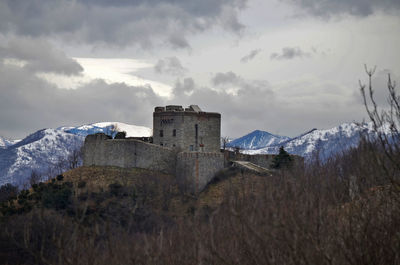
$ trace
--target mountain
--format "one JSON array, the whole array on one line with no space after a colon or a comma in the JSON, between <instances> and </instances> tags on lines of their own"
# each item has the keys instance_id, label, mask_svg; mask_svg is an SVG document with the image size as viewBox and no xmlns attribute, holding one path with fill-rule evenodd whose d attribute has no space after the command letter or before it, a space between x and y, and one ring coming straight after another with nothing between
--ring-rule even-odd
<instances>
[{"instance_id":1,"label":"mountain","mask_svg":"<svg viewBox=\"0 0 400 265\"><path fill-rule=\"evenodd\" d=\"M321 160L325 160L334 155L352 147L356 147L360 141L362 133L374 138L376 136L371 123L364 123L360 125L353 123L345 123L330 129L322 130L314 129L297 137L288 140L277 145L271 145L255 150L246 150L245 153L252 154L277 154L280 146L283 146L285 150L291 154L302 156L306 158L311 158L314 154L318 153L318 155ZM390 133L387 130L386 133Z\"/></svg>"},{"instance_id":2,"label":"mountain","mask_svg":"<svg viewBox=\"0 0 400 265\"><path fill-rule=\"evenodd\" d=\"M128 137L145 136L151 136L152 132L150 128L122 123L114 122L104 122L74 127L61 127L54 129L43 129L36 132L19 141L4 141L5 144L0 149L0 186L9 183L22 187L27 184L33 170L40 175L56 174L66 169L66 160L75 150L79 150L82 145L86 135L101 132L114 134L118 131L126 131Z\"/></svg>"},{"instance_id":3,"label":"mountain","mask_svg":"<svg viewBox=\"0 0 400 265\"><path fill-rule=\"evenodd\" d=\"M78 127L62 127L58 128L72 134L86 136L86 135L101 132L108 134L114 134L118 131L126 131L126 137L148 137L152 136L152 129L148 128L148 127L132 125L119 122L102 122L100 123L96 123L87 125L83 125Z\"/></svg>"},{"instance_id":4,"label":"mountain","mask_svg":"<svg viewBox=\"0 0 400 265\"><path fill-rule=\"evenodd\" d=\"M227 144L227 147L237 148L251 150L257 149L268 146L273 146L289 140L291 138L284 136L280 136L271 134L265 131L256 130L246 135L236 139L232 141Z\"/></svg>"},{"instance_id":5,"label":"mountain","mask_svg":"<svg viewBox=\"0 0 400 265\"><path fill-rule=\"evenodd\" d=\"M20 141L21 140L9 140L5 138L0 136L0 149L3 148L7 148L7 147L12 145Z\"/></svg>"}]
</instances>

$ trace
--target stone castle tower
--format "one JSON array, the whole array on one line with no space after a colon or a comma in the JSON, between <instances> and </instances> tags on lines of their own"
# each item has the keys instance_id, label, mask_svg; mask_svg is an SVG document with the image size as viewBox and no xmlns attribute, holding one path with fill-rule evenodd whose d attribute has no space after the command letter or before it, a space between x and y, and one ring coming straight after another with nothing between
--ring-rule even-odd
<instances>
[{"instance_id":1,"label":"stone castle tower","mask_svg":"<svg viewBox=\"0 0 400 265\"><path fill-rule=\"evenodd\" d=\"M156 107L153 114L153 143L165 147L174 148L186 152L190 151L199 152L220 152L221 120L221 114L210 112L204 112L196 105L191 105L185 109L177 105L171 105L164 107Z\"/></svg>"}]
</instances>

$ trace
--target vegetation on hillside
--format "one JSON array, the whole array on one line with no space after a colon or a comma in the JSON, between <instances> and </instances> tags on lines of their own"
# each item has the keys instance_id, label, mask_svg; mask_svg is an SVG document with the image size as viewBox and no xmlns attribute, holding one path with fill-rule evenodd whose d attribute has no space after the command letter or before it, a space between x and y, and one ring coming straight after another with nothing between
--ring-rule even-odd
<instances>
[{"instance_id":1,"label":"vegetation on hillside","mask_svg":"<svg viewBox=\"0 0 400 265\"><path fill-rule=\"evenodd\" d=\"M291 167L293 163L293 159L286 150L285 151L282 145L279 149L279 153L273 159L271 167L275 169L289 168Z\"/></svg>"}]
</instances>

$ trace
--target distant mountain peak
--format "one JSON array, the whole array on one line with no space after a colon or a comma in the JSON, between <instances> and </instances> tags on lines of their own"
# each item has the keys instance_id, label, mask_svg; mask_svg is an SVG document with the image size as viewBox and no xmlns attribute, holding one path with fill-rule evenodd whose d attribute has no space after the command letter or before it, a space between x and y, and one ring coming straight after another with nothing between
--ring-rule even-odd
<instances>
[{"instance_id":1,"label":"distant mountain peak","mask_svg":"<svg viewBox=\"0 0 400 265\"><path fill-rule=\"evenodd\" d=\"M243 149L252 150L262 148L264 147L278 144L288 140L290 138L285 136L281 136L275 135L265 131L258 130L254 130L248 134L232 141L227 144L228 147L233 147Z\"/></svg>"}]
</instances>

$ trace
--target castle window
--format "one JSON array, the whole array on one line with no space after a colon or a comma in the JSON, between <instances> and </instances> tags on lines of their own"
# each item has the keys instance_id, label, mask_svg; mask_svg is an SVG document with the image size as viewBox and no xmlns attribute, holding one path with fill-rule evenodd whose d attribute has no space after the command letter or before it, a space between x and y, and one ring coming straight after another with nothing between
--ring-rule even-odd
<instances>
[{"instance_id":1,"label":"castle window","mask_svg":"<svg viewBox=\"0 0 400 265\"><path fill-rule=\"evenodd\" d=\"M194 146L192 145L191 144L189 150L192 151L194 151Z\"/></svg>"},{"instance_id":2,"label":"castle window","mask_svg":"<svg viewBox=\"0 0 400 265\"><path fill-rule=\"evenodd\" d=\"M176 129L174 129L173 132L173 136L176 137Z\"/></svg>"},{"instance_id":3,"label":"castle window","mask_svg":"<svg viewBox=\"0 0 400 265\"><path fill-rule=\"evenodd\" d=\"M198 124L195 124L195 143L196 149L197 151L198 141Z\"/></svg>"},{"instance_id":4,"label":"castle window","mask_svg":"<svg viewBox=\"0 0 400 265\"><path fill-rule=\"evenodd\" d=\"M163 137L163 130L160 130L160 135L159 133L160 137Z\"/></svg>"},{"instance_id":5,"label":"castle window","mask_svg":"<svg viewBox=\"0 0 400 265\"><path fill-rule=\"evenodd\" d=\"M163 143L160 143L160 146L163 146Z\"/></svg>"}]
</instances>

